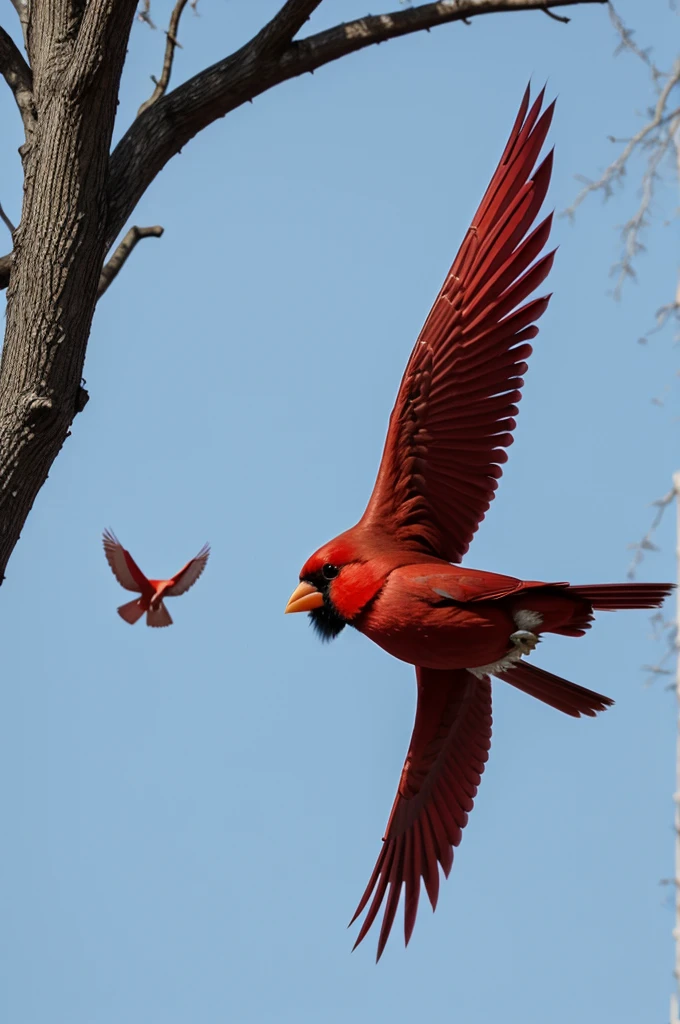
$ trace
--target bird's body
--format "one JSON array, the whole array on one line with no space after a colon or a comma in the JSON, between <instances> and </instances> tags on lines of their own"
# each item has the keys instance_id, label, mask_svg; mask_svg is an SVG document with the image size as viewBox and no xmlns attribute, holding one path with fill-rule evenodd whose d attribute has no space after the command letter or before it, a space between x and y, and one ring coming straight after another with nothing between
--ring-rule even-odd
<instances>
[{"instance_id":1,"label":"bird's body","mask_svg":"<svg viewBox=\"0 0 680 1024\"><path fill-rule=\"evenodd\" d=\"M121 606L117 610L122 619L133 626L145 613L148 627L165 627L171 625L173 621L164 602L164 598L179 596L187 591L197 580L202 573L209 557L209 546L205 545L196 557L188 562L178 573L167 579L151 579L146 577L127 550L123 548L111 530L105 530L103 536L104 551L111 569L119 583L126 589L140 594L140 597Z\"/></svg>"},{"instance_id":2,"label":"bird's body","mask_svg":"<svg viewBox=\"0 0 680 1024\"><path fill-rule=\"evenodd\" d=\"M408 943L415 922L421 878L434 909L438 896L439 864L447 876L487 759L491 733L491 674L572 717L593 716L614 701L525 662L545 632L577 637L590 627L595 610L658 607L672 588L667 584L631 583L575 586L562 582L527 581L459 566L494 496L514 427L536 321L546 310L550 296L524 302L548 275L555 254L540 255L550 233L550 215L531 231L550 182L552 153L534 168L552 119L553 105L541 113L543 92L530 109L527 90L503 156L411 354L393 411L376 483L366 510L357 525L322 547L305 564L286 611L308 611L317 632L328 641L350 624L396 658L416 666L418 698L414 730L378 861L354 918L371 902L356 943L362 940L384 903L377 957L382 954L404 888L404 936Z\"/></svg>"},{"instance_id":3,"label":"bird's body","mask_svg":"<svg viewBox=\"0 0 680 1024\"><path fill-rule=\"evenodd\" d=\"M583 610L583 603L567 592L561 594L558 586L527 582L486 572L460 568L446 563L433 561L400 567L390 574L376 599L358 618L354 626L395 657L415 665L435 669L481 668L499 663L508 657L509 637L519 631L529 632L528 626L547 628L565 626Z\"/></svg>"}]
</instances>

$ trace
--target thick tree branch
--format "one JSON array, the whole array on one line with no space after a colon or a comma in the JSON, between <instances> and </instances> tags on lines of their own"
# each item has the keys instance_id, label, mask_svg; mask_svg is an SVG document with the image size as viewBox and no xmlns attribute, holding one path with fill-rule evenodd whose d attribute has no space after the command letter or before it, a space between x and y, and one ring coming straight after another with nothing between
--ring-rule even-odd
<instances>
[{"instance_id":1,"label":"thick tree branch","mask_svg":"<svg viewBox=\"0 0 680 1024\"><path fill-rule=\"evenodd\" d=\"M100 277L97 296L99 298L103 295L118 274L140 240L149 237L161 237L164 231L163 226L156 226L144 227L132 226L122 240L109 260L103 268Z\"/></svg>"},{"instance_id":2,"label":"thick tree branch","mask_svg":"<svg viewBox=\"0 0 680 1024\"><path fill-rule=\"evenodd\" d=\"M17 46L6 31L0 26L0 71L12 91L23 122L27 139L35 125L35 110L33 100L33 90L32 73L29 66Z\"/></svg>"},{"instance_id":3,"label":"thick tree branch","mask_svg":"<svg viewBox=\"0 0 680 1024\"><path fill-rule=\"evenodd\" d=\"M285 49L322 0L288 0L277 14L261 31L253 42L253 46L258 48L261 55L279 52ZM171 76L175 50L180 44L178 40L178 30L181 17L188 0L177 0L172 13L167 34L165 55L161 76L158 80L154 79L155 89L151 96L139 107L138 116L151 106L166 93ZM156 28L150 18L150 6L148 2L139 16L154 28ZM193 0L192 7L196 10L196 0Z\"/></svg>"},{"instance_id":4,"label":"thick tree branch","mask_svg":"<svg viewBox=\"0 0 680 1024\"><path fill-rule=\"evenodd\" d=\"M283 51L291 42L312 14L320 5L323 0L287 0L279 11L253 40L253 44L261 54L273 54Z\"/></svg>"},{"instance_id":5,"label":"thick tree branch","mask_svg":"<svg viewBox=\"0 0 680 1024\"><path fill-rule=\"evenodd\" d=\"M80 92L91 87L94 81L108 76L109 71L108 64L111 51L117 48L122 34L127 41L136 4L133 0L109 0L101 2L83 4L84 8L77 35L72 60L69 66L69 76L72 87ZM130 18L130 8L133 12Z\"/></svg>"},{"instance_id":6,"label":"thick tree branch","mask_svg":"<svg viewBox=\"0 0 680 1024\"><path fill-rule=\"evenodd\" d=\"M169 26L166 36L166 47L161 77L156 82L154 78L155 88L151 96L139 107L138 116L165 94L170 80L175 50L180 45L177 38L181 16L188 0L177 0L170 19ZM149 12L146 8L144 20L148 20Z\"/></svg>"},{"instance_id":7,"label":"thick tree branch","mask_svg":"<svg viewBox=\"0 0 680 1024\"><path fill-rule=\"evenodd\" d=\"M106 208L109 157L121 76L137 0L99 0L85 4L84 0L32 0L28 35L39 127L24 157L24 197L19 227L15 233L7 302L5 335L0 362L0 580L33 504L86 398L80 380L105 256Z\"/></svg>"},{"instance_id":8,"label":"thick tree branch","mask_svg":"<svg viewBox=\"0 0 680 1024\"><path fill-rule=\"evenodd\" d=\"M278 84L377 43L438 26L487 14L523 11L545 11L550 7L561 7L595 3L602 4L607 0L554 0L549 5L543 0L442 0L386 14L365 17L290 43L280 55L272 55L262 43L262 31L238 51L185 82L150 107L133 123L112 154L109 179L109 217L106 244L111 245L147 188L167 162L195 135L212 122ZM267 27L295 9L299 16L313 5L289 1Z\"/></svg>"}]
</instances>

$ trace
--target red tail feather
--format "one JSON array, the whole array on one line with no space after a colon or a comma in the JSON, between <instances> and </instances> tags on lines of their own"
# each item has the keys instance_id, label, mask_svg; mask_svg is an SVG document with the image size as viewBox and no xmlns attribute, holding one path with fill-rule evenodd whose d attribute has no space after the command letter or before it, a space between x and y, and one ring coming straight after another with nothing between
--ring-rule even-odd
<instances>
[{"instance_id":1,"label":"red tail feather","mask_svg":"<svg viewBox=\"0 0 680 1024\"><path fill-rule=\"evenodd\" d=\"M598 711L602 711L613 705L614 701L607 697L559 677L526 662L520 662L503 672L494 673L497 677L558 710L575 717L583 715L594 717Z\"/></svg>"},{"instance_id":2,"label":"red tail feather","mask_svg":"<svg viewBox=\"0 0 680 1024\"><path fill-rule=\"evenodd\" d=\"M118 613L122 619L133 626L143 615L146 610L141 598L127 603L121 606L117 609Z\"/></svg>"},{"instance_id":3,"label":"red tail feather","mask_svg":"<svg viewBox=\"0 0 680 1024\"><path fill-rule=\"evenodd\" d=\"M570 594L588 600L596 610L642 609L659 607L674 588L673 584L635 583L619 583L617 584L607 584L576 586L571 586L569 590Z\"/></svg>"}]
</instances>

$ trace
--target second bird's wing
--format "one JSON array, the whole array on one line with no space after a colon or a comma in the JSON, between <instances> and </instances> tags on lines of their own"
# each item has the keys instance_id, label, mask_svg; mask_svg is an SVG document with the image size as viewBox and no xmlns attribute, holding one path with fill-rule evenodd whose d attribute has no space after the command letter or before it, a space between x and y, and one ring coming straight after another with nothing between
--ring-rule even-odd
<instances>
[{"instance_id":1,"label":"second bird's wing","mask_svg":"<svg viewBox=\"0 0 680 1024\"><path fill-rule=\"evenodd\" d=\"M552 265L554 252L540 256L549 238L552 214L528 235L547 193L552 167L552 152L534 169L552 119L553 103L539 116L543 98L542 92L528 112L528 88L502 158L411 354L391 417L378 477L362 522L390 531L403 546L460 563L494 495L512 437L530 345L538 330L534 322L546 311L549 295L520 305L544 281Z\"/></svg>"},{"instance_id":2,"label":"second bird's wing","mask_svg":"<svg viewBox=\"0 0 680 1024\"><path fill-rule=\"evenodd\" d=\"M408 944L415 922L422 878L433 909L437 902L439 886L439 864L447 877L453 862L453 848L459 844L486 762L491 739L491 685L488 677L478 679L466 670L437 670L417 668L418 697L415 723L407 756L383 841L383 846L370 880L353 919L357 918L372 899L355 945L363 940L387 896L378 943L378 960L382 953L394 921L403 884L405 888L404 920L405 940Z\"/></svg>"},{"instance_id":3,"label":"second bird's wing","mask_svg":"<svg viewBox=\"0 0 680 1024\"><path fill-rule=\"evenodd\" d=\"M120 543L109 528L103 531L103 544L106 557L111 569L121 586L130 591L141 593L150 588L149 581L139 568L130 554Z\"/></svg>"}]
</instances>

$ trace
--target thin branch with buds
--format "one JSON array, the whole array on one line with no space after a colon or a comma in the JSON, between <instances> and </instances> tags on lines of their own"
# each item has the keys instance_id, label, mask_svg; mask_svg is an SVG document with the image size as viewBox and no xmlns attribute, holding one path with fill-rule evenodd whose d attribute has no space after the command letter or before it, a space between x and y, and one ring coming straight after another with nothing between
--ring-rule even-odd
<instances>
[{"instance_id":1,"label":"thin branch with buds","mask_svg":"<svg viewBox=\"0 0 680 1024\"><path fill-rule=\"evenodd\" d=\"M652 540L663 519L667 509L676 496L676 490L674 486L665 496L651 503L656 510L649 528L640 542L629 545L629 549L635 552L627 572L627 579L634 581L638 567L644 559L646 552L659 550Z\"/></svg>"},{"instance_id":2,"label":"thin branch with buds","mask_svg":"<svg viewBox=\"0 0 680 1024\"><path fill-rule=\"evenodd\" d=\"M653 62L649 50L642 49L635 41L633 32L624 23L610 3L609 13L619 40L615 53L628 52L644 63L649 72L657 100L650 110L647 122L631 137L622 139L610 136L610 142L624 146L598 179L592 180L579 176L584 185L571 205L561 215L573 218L576 210L589 195L599 191L606 200L612 196L615 186L623 181L633 156L647 154L647 162L640 181L641 196L638 208L621 229L622 247L621 258L611 267L611 273L616 279L613 293L615 298L620 298L625 280L636 278L635 259L644 249L642 239L645 229L650 225L652 204L661 166L666 157L674 152L678 176L680 180L680 106L671 105L672 94L680 84L680 57L669 72L664 72ZM656 325L648 334L654 333L666 324L670 318L680 314L680 281L675 299L661 307L656 313Z\"/></svg>"},{"instance_id":3,"label":"thin branch with buds","mask_svg":"<svg viewBox=\"0 0 680 1024\"><path fill-rule=\"evenodd\" d=\"M607 199L612 195L614 184L624 178L629 161L635 151L651 148L652 151L642 178L642 198L637 211L623 227L622 234L624 245L622 258L611 270L618 276L614 291L616 298L620 296L622 285L626 278L635 276L633 264L634 258L643 248L640 239L641 231L648 226L649 212L658 175L658 167L672 145L672 123L680 117L680 106L668 112L668 103L671 93L680 82L680 60L678 60L659 95L651 119L627 140L611 138L613 142L627 142L620 154L606 169L599 179L592 181L587 180L571 206L563 212L571 218L577 209L590 193L601 191ZM667 131L658 130L669 127Z\"/></svg>"},{"instance_id":4,"label":"thin branch with buds","mask_svg":"<svg viewBox=\"0 0 680 1024\"><path fill-rule=\"evenodd\" d=\"M620 41L615 51L615 56L627 50L631 52L647 65L654 81L657 82L665 76L651 60L651 50L648 48L644 50L639 47L634 39L634 32L625 25L611 2L609 8L609 16L615 30L619 36Z\"/></svg>"}]
</instances>

